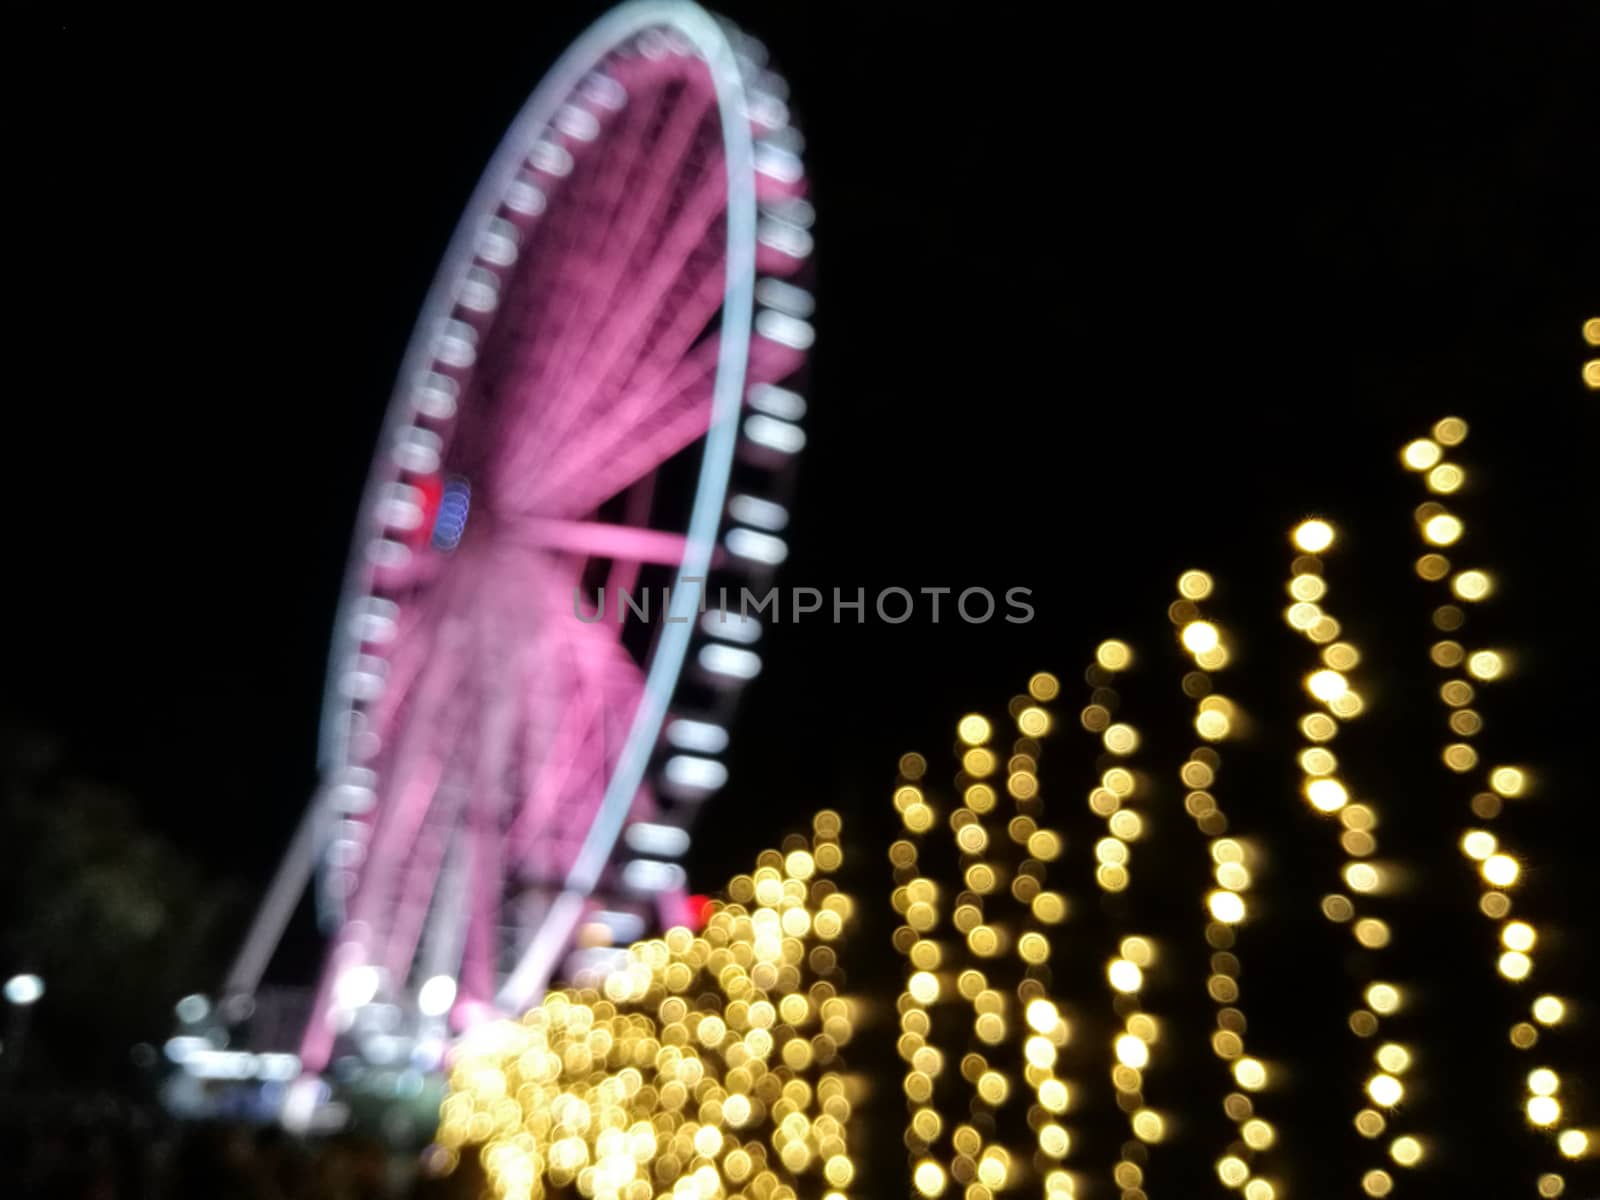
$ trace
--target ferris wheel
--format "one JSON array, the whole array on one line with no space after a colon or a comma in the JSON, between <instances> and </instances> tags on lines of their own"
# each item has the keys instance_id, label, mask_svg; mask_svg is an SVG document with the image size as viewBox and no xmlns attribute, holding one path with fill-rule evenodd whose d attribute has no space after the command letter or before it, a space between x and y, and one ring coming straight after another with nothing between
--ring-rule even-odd
<instances>
[{"instance_id":1,"label":"ferris wheel","mask_svg":"<svg viewBox=\"0 0 1600 1200\"><path fill-rule=\"evenodd\" d=\"M321 787L226 983L230 995L252 994L305 886L313 885L330 944L299 1055L306 1071L321 1070L341 1037L360 1039L363 1011L387 1009L458 1029L484 1016L523 1010L572 954L688 915L682 865L696 810L726 779L727 716L742 686L759 673L760 620L733 600L785 558L786 470L805 441L797 379L813 337L811 294L800 285L811 250L811 208L783 81L765 67L762 47L683 0L639 0L608 13L570 46L518 115L471 199L420 314L370 473L335 630L321 736Z\"/></svg>"}]
</instances>

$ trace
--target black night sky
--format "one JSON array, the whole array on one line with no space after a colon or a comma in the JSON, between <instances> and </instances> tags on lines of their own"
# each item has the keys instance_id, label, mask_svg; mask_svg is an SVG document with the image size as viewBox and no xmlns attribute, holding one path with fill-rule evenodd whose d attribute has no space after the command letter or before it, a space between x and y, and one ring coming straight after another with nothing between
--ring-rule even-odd
<instances>
[{"instance_id":1,"label":"black night sky","mask_svg":"<svg viewBox=\"0 0 1600 1200\"><path fill-rule=\"evenodd\" d=\"M1032 588L1032 624L831 624L816 617L774 629L735 729L730 784L702 823L692 876L709 889L826 804L862 835L853 884L868 910L852 984L882 990L897 979L884 906L894 761L916 747L945 775L954 719L973 708L997 715L1035 669L1061 673L1074 711L1093 644L1114 634L1144 651L1124 693L1167 806L1130 899L1134 920L1171 941L1174 971L1149 1000L1178 1030L1150 1101L1195 1114L1151 1162L1153 1196L1209 1195L1225 1130L1222 1066L1205 1050L1204 843L1182 812L1174 770L1188 747L1180 655L1164 612L1181 569L1206 567L1239 655L1220 683L1253 720L1222 797L1239 830L1271 848L1257 892L1267 914L1240 939L1252 1042L1287 1071L1275 1108L1293 1196L1351 1195L1366 1149L1349 1125L1361 1070L1345 1021L1365 967L1315 909L1339 864L1333 837L1297 797L1292 734L1307 647L1282 625L1289 526L1315 512L1341 526L1329 603L1363 651L1372 711L1338 749L1386 815L1385 857L1405 864L1409 891L1393 922L1405 975L1427 985L1415 1029L1425 1078L1409 1113L1440 1153L1399 1195L1524 1196L1554 1157L1516 1114L1528 1068L1600 1062L1596 784L1599 400L1580 383L1583 319L1600 315L1599 9L1571 2L1521 6L1419 4L1372 19L1341 10L1189 11L1000 5L737 4L723 9L766 42L791 85L816 199L818 330L788 586ZM120 796L140 846L158 841L209 915L204 945L127 994L158 1017L182 993L212 988L314 785L315 737L327 640L363 472L415 311L474 178L532 84L602 6L556 4L502 14L455 9L371 22L44 23L12 44L28 86L14 165L10 428L12 566L1 704L9 925L35 924L25 809L86 790ZM1505 1041L1520 1008L1495 976L1491 933L1456 845L1471 789L1438 768L1442 718L1410 511L1422 496L1395 451L1446 413L1466 417L1468 555L1504 585L1473 629L1516 651L1519 672L1485 699L1484 755L1534 766L1542 786L1504 822L1526 859L1517 911L1542 928L1547 989L1588 996L1589 1021L1537 1062ZM96 1016L69 982L36 1034L52 1085L127 1087L126 1045L169 1032L154 1016L105 1021L105 1038L74 1038ZM1078 850L1094 836L1081 800L1094 771L1091 740L1064 727L1041 768ZM891 1038L861 1047L888 1117L870 1154L876 1195L892 1195L901 1160ZM1063 988L1108 1011L1099 975L1112 938L1081 860L1082 967L1061 967ZM273 970L309 976L318 947L305 912ZM1086 1164L1110 1162L1125 1126L1086 1117ZM1596 1123L1600 1091L1563 1095ZM1587 1200L1600 1185L1572 1171L1567 1195Z\"/></svg>"}]
</instances>

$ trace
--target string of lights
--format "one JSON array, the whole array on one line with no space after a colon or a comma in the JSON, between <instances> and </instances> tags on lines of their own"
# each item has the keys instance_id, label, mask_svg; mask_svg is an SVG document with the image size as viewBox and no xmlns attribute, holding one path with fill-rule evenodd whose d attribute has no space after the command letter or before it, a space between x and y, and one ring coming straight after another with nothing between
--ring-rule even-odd
<instances>
[{"instance_id":1,"label":"string of lights","mask_svg":"<svg viewBox=\"0 0 1600 1200\"><path fill-rule=\"evenodd\" d=\"M739 1192L756 1200L795 1200L801 1192L844 1200L856 1173L847 1134L860 1083L842 1071L839 1052L854 1035L855 1005L837 991L836 946L854 918L854 902L828 878L842 863L839 816L828 810L816 815L813 838L793 837L759 856L753 873L734 877L698 934L682 926L614 953L605 967L584 973L571 987L552 992L520 1020L479 1025L463 1040L452 1066L430 1166L448 1171L463 1148L475 1147L496 1198L523 1200L572 1189L591 1200L706 1200Z\"/></svg>"},{"instance_id":2,"label":"string of lights","mask_svg":"<svg viewBox=\"0 0 1600 1200\"><path fill-rule=\"evenodd\" d=\"M1353 800L1348 785L1340 778L1338 759L1329 747L1343 725L1361 716L1366 703L1349 678L1362 659L1359 649L1342 635L1341 624L1321 604L1328 592L1323 558L1336 542L1336 530L1326 521L1314 518L1300 523L1290 534L1296 553L1287 587L1291 602L1283 614L1288 625L1318 649L1315 667L1303 679L1306 693L1321 706L1300 718L1299 729L1303 742L1296 758L1302 774L1302 793L1313 810L1340 823L1339 844L1346 858L1340 872L1344 890L1325 895L1320 908L1330 923L1348 925L1358 945L1373 958L1374 981L1363 990L1364 1005L1349 1014L1348 1029L1365 1042L1376 1040L1386 1022L1393 1023L1405 1008L1406 992L1400 985L1383 980L1381 967L1392 938L1390 925L1376 914L1383 894L1393 888L1392 873L1377 860L1379 813L1374 802ZM1354 1117L1355 1128L1365 1139L1382 1139L1401 1115L1414 1053L1407 1044L1385 1039L1372 1054L1373 1067L1364 1084L1365 1101ZM1415 1168L1425 1158L1426 1144L1414 1134L1404 1133L1389 1140L1388 1156L1396 1166ZM1397 1180L1385 1167L1371 1167L1361 1176L1364 1194L1381 1198L1394 1192Z\"/></svg>"},{"instance_id":3,"label":"string of lights","mask_svg":"<svg viewBox=\"0 0 1600 1200\"><path fill-rule=\"evenodd\" d=\"M1229 1066L1229 1086L1223 1100L1224 1113L1235 1124L1237 1136L1216 1162L1216 1173L1226 1187L1240 1189L1247 1200L1276 1200L1280 1188L1259 1168L1262 1157L1278 1140L1275 1126L1258 1114L1255 1096L1270 1087L1267 1064L1246 1050L1247 1019L1241 1005L1242 962L1237 954L1237 929L1249 916L1255 854L1249 842L1229 835L1230 825L1214 791L1224 760L1215 747L1236 734L1244 714L1232 700L1215 690L1214 673L1226 667L1232 657L1220 627L1204 617L1200 604L1214 591L1213 578L1203 570L1187 570L1177 580L1178 598L1169 606L1168 616L1196 667L1182 676L1182 693L1194 703L1194 730L1198 740L1178 773L1186 791L1185 808L1206 840L1216 886L1204 896L1208 919L1203 933L1211 955L1206 990L1216 1012L1211 1044L1214 1054Z\"/></svg>"},{"instance_id":4,"label":"string of lights","mask_svg":"<svg viewBox=\"0 0 1600 1200\"><path fill-rule=\"evenodd\" d=\"M1145 834L1144 817L1130 804L1141 797L1141 776L1132 758L1142 742L1138 730L1130 723L1112 719L1120 704L1115 679L1132 664L1133 654L1126 642L1110 639L1100 643L1085 677L1092 690L1079 719L1084 729L1097 737L1104 751L1100 764L1106 767L1087 797L1090 811L1105 822L1105 834L1095 842L1096 883L1107 894L1128 891L1133 879L1131 845ZM1108 962L1106 972L1114 1016L1121 1026L1112 1036L1112 1081L1118 1108L1126 1113L1133 1138L1123 1143L1112 1175L1124 1200L1145 1200L1144 1178L1149 1146L1165 1137L1166 1117L1145 1103L1147 1074L1161 1025L1147 1010L1143 994L1158 952L1153 938L1135 932L1119 938L1117 955Z\"/></svg>"},{"instance_id":5,"label":"string of lights","mask_svg":"<svg viewBox=\"0 0 1600 1200\"><path fill-rule=\"evenodd\" d=\"M1033 1172L1048 1196L1062 1200L1075 1195L1076 1181L1060 1164L1072 1150L1072 1136L1059 1117L1068 1109L1072 1088L1054 1069L1071 1028L1048 993L1051 943L1046 929L1068 917L1065 896L1046 888L1046 864L1060 857L1064 844L1060 835L1039 825L1043 810L1038 771L1041 742L1054 723L1044 704L1060 692L1056 677L1041 672L1009 707L1019 733L1005 762L991 744L997 733L988 718L970 713L957 724L961 804L952 806L948 823L957 857L955 889L941 889L921 866L925 838L936 818L920 782L927 762L915 753L902 757L894 803L909 836L890 847L896 885L890 901L903 920L894 943L908 961L907 983L897 1003L901 1021L900 1054L910 1067L903 1082L910 1113L904 1140L912 1155L912 1185L924 1197L940 1196L953 1181L964 1189L965 1200L985 1200ZM1021 1155L1000 1142L1001 1114L1030 1100L1025 1114L1036 1148ZM947 938L941 941L940 899L946 890L954 890ZM958 1070L939 1086L947 1051L960 1057ZM1002 823L1000 777L1011 815ZM1012 1085L1017 1073L1027 1085L1031 1097Z\"/></svg>"},{"instance_id":6,"label":"string of lights","mask_svg":"<svg viewBox=\"0 0 1600 1200\"><path fill-rule=\"evenodd\" d=\"M1479 908L1496 926L1497 973L1513 987L1527 987L1534 972L1539 933L1533 923L1513 916L1513 893L1522 875L1522 859L1494 829L1507 804L1528 795L1534 782L1526 768L1513 765L1483 765L1472 741L1483 729L1485 721L1475 705L1511 668L1510 655L1493 648L1468 649L1463 643L1471 609L1492 599L1498 584L1493 574L1477 568L1458 569L1444 551L1458 555L1466 524L1436 497L1455 494L1466 483L1466 471L1444 455L1464 442L1469 429L1462 419L1447 416L1434 424L1428 436L1409 441L1400 452L1404 467L1421 476L1431 497L1413 513L1424 552L1414 564L1417 575L1446 594L1430 615L1434 629L1445 636L1430 646L1430 659L1445 677L1438 690L1451 740L1443 748L1442 763L1454 776L1481 778L1485 783L1469 799L1474 822L1462 829L1458 843L1465 858L1473 864L1480 889ZM1546 1065L1528 1072L1522 1106L1529 1124L1550 1133L1558 1152L1567 1159L1584 1158L1591 1150L1590 1133L1572 1123L1564 1101L1561 1075ZM1566 1020L1569 1004L1559 996L1544 994L1531 1001L1528 1019L1513 1024L1508 1039L1518 1051L1529 1052ZM1537 1195L1548 1198L1563 1195L1567 1181L1552 1170L1537 1177ZM1600 321L1590 321L1584 332L1600 342Z\"/></svg>"}]
</instances>

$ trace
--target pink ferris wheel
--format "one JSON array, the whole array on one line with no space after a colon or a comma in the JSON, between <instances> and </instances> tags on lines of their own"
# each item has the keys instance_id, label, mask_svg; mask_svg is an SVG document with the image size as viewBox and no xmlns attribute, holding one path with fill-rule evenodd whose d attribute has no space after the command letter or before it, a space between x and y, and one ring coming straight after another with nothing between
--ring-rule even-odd
<instances>
[{"instance_id":1,"label":"pink ferris wheel","mask_svg":"<svg viewBox=\"0 0 1600 1200\"><path fill-rule=\"evenodd\" d=\"M392 1051L398 1027L414 1040L527 1006L572 956L688 914L682 859L697 806L723 784L728 713L742 685L759 672L759 621L732 600L785 557L785 469L804 442L796 380L812 338L810 294L795 283L810 256L812 215L782 81L765 67L762 48L688 2L640 0L607 14L567 51L518 115L470 201L419 317L371 471L336 625L321 737L322 785L226 982L230 995L253 995L298 898L312 885L330 942L299 1056L310 1072L377 1029Z\"/></svg>"}]
</instances>

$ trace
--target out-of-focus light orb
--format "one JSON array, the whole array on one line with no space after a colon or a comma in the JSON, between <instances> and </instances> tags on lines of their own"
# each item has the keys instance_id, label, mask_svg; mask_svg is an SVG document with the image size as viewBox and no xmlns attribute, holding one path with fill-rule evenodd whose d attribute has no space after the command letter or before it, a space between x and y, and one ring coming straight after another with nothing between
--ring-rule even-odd
<instances>
[{"instance_id":1,"label":"out-of-focus light orb","mask_svg":"<svg viewBox=\"0 0 1600 1200\"><path fill-rule=\"evenodd\" d=\"M1233 1074L1240 1087L1250 1091L1262 1090L1267 1084L1267 1072L1265 1066L1258 1060L1246 1057L1238 1059L1233 1065Z\"/></svg>"},{"instance_id":2,"label":"out-of-focus light orb","mask_svg":"<svg viewBox=\"0 0 1600 1200\"><path fill-rule=\"evenodd\" d=\"M915 1167L913 1174L913 1182L918 1194L931 1199L940 1196L946 1188L947 1178L944 1170L939 1164L931 1160L924 1160Z\"/></svg>"},{"instance_id":3,"label":"out-of-focus light orb","mask_svg":"<svg viewBox=\"0 0 1600 1200\"><path fill-rule=\"evenodd\" d=\"M1141 1109L1134 1113L1131 1119L1131 1123L1134 1134L1140 1140L1147 1143L1157 1143L1163 1140L1165 1133L1165 1120L1159 1113L1149 1109Z\"/></svg>"},{"instance_id":4,"label":"out-of-focus light orb","mask_svg":"<svg viewBox=\"0 0 1600 1200\"><path fill-rule=\"evenodd\" d=\"M1333 528L1328 522L1318 519L1311 519L1303 522L1294 529L1291 539L1300 550L1313 554L1319 554L1331 546L1335 537Z\"/></svg>"},{"instance_id":5,"label":"out-of-focus light orb","mask_svg":"<svg viewBox=\"0 0 1600 1200\"><path fill-rule=\"evenodd\" d=\"M1476 678L1487 681L1499 678L1505 671L1505 661L1502 655L1494 651L1476 651L1467 658L1467 671Z\"/></svg>"},{"instance_id":6,"label":"out-of-focus light orb","mask_svg":"<svg viewBox=\"0 0 1600 1200\"><path fill-rule=\"evenodd\" d=\"M1468 434L1468 425L1463 419L1456 417L1445 417L1435 423L1431 432L1433 436L1441 445L1453 447L1462 443Z\"/></svg>"},{"instance_id":7,"label":"out-of-focus light orb","mask_svg":"<svg viewBox=\"0 0 1600 1200\"><path fill-rule=\"evenodd\" d=\"M1203 570L1192 569L1182 573L1177 582L1178 591L1185 598L1192 601L1204 599L1210 595L1213 589L1213 581L1211 576Z\"/></svg>"},{"instance_id":8,"label":"out-of-focus light orb","mask_svg":"<svg viewBox=\"0 0 1600 1200\"><path fill-rule=\"evenodd\" d=\"M1577 1129L1568 1129L1560 1134L1558 1141L1558 1148L1564 1156L1573 1159L1583 1158L1588 1152L1590 1139L1585 1131Z\"/></svg>"},{"instance_id":9,"label":"out-of-focus light orb","mask_svg":"<svg viewBox=\"0 0 1600 1200\"><path fill-rule=\"evenodd\" d=\"M1498 969L1503 976L1513 981L1519 981L1526 978L1531 973L1532 961L1527 955L1516 951L1507 951L1500 956L1497 965Z\"/></svg>"},{"instance_id":10,"label":"out-of-focus light orb","mask_svg":"<svg viewBox=\"0 0 1600 1200\"><path fill-rule=\"evenodd\" d=\"M1116 639L1107 639L1098 646L1095 653L1097 663L1106 670L1119 671L1126 669L1132 661L1132 653L1130 647L1123 641Z\"/></svg>"},{"instance_id":11,"label":"out-of-focus light orb","mask_svg":"<svg viewBox=\"0 0 1600 1200\"><path fill-rule=\"evenodd\" d=\"M1207 898L1207 907L1214 919L1225 924L1236 924L1244 920L1246 913L1245 902L1236 892L1224 890L1210 892Z\"/></svg>"},{"instance_id":12,"label":"out-of-focus light orb","mask_svg":"<svg viewBox=\"0 0 1600 1200\"><path fill-rule=\"evenodd\" d=\"M457 982L450 975L440 974L427 979L419 988L417 1001L419 1010L424 1016L437 1017L445 1015L454 1003L457 993Z\"/></svg>"},{"instance_id":13,"label":"out-of-focus light orb","mask_svg":"<svg viewBox=\"0 0 1600 1200\"><path fill-rule=\"evenodd\" d=\"M4 985L4 995L8 1002L19 1007L32 1005L40 1000L45 992L44 982L37 974L23 973L10 977Z\"/></svg>"},{"instance_id":14,"label":"out-of-focus light orb","mask_svg":"<svg viewBox=\"0 0 1600 1200\"><path fill-rule=\"evenodd\" d=\"M1502 943L1510 950L1525 952L1531 949L1535 943L1537 935L1533 927L1525 922L1515 921L1506 924L1501 931Z\"/></svg>"},{"instance_id":15,"label":"out-of-focus light orb","mask_svg":"<svg viewBox=\"0 0 1600 1200\"><path fill-rule=\"evenodd\" d=\"M1493 834L1482 830L1470 830L1463 835L1460 843L1463 853L1470 858L1480 862L1484 861L1494 854L1498 846L1497 840Z\"/></svg>"},{"instance_id":16,"label":"out-of-focus light orb","mask_svg":"<svg viewBox=\"0 0 1600 1200\"><path fill-rule=\"evenodd\" d=\"M1317 699L1327 703L1335 701L1349 690L1348 682L1342 673L1331 669L1324 669L1312 673L1305 680L1306 689Z\"/></svg>"},{"instance_id":17,"label":"out-of-focus light orb","mask_svg":"<svg viewBox=\"0 0 1600 1200\"><path fill-rule=\"evenodd\" d=\"M938 976L926 971L914 972L908 981L907 991L918 1004L926 1006L937 1001L940 991Z\"/></svg>"},{"instance_id":18,"label":"out-of-focus light orb","mask_svg":"<svg viewBox=\"0 0 1600 1200\"><path fill-rule=\"evenodd\" d=\"M1244 1194L1245 1200L1277 1200L1277 1191L1269 1181L1259 1178L1253 1178L1245 1185Z\"/></svg>"},{"instance_id":19,"label":"out-of-focus light orb","mask_svg":"<svg viewBox=\"0 0 1600 1200\"><path fill-rule=\"evenodd\" d=\"M1379 1064L1385 1072L1396 1075L1403 1074L1410 1066L1413 1057L1408 1049L1396 1043L1387 1043L1380 1047L1375 1056Z\"/></svg>"},{"instance_id":20,"label":"out-of-focus light orb","mask_svg":"<svg viewBox=\"0 0 1600 1200\"><path fill-rule=\"evenodd\" d=\"M1558 1025L1566 1016L1566 1005L1561 999L1553 995L1545 995L1536 999L1532 1007L1532 1013L1538 1022L1547 1026Z\"/></svg>"},{"instance_id":21,"label":"out-of-focus light orb","mask_svg":"<svg viewBox=\"0 0 1600 1200\"><path fill-rule=\"evenodd\" d=\"M1591 389L1600 390L1600 359L1595 359L1584 363L1582 370L1582 377L1587 387Z\"/></svg>"},{"instance_id":22,"label":"out-of-focus light orb","mask_svg":"<svg viewBox=\"0 0 1600 1200\"><path fill-rule=\"evenodd\" d=\"M1117 1059L1123 1065L1138 1070L1147 1066L1149 1061L1149 1047L1143 1040L1130 1033L1125 1033L1117 1037L1114 1048Z\"/></svg>"},{"instance_id":23,"label":"out-of-focus light orb","mask_svg":"<svg viewBox=\"0 0 1600 1200\"><path fill-rule=\"evenodd\" d=\"M1590 345L1600 346L1600 317L1586 319L1583 326L1583 336L1586 342Z\"/></svg>"},{"instance_id":24,"label":"out-of-focus light orb","mask_svg":"<svg viewBox=\"0 0 1600 1200\"><path fill-rule=\"evenodd\" d=\"M1521 769L1514 767L1499 767L1490 772L1490 786L1498 794L1504 797L1513 798L1523 795L1527 785L1527 777Z\"/></svg>"},{"instance_id":25,"label":"out-of-focus light orb","mask_svg":"<svg viewBox=\"0 0 1600 1200\"><path fill-rule=\"evenodd\" d=\"M1031 677L1028 683L1029 694L1037 701L1048 701L1053 699L1059 694L1060 686L1059 681L1056 676L1048 672L1038 672Z\"/></svg>"},{"instance_id":26,"label":"out-of-focus light orb","mask_svg":"<svg viewBox=\"0 0 1600 1200\"><path fill-rule=\"evenodd\" d=\"M1461 467L1452 463L1442 463L1428 472L1427 485L1431 491L1440 494L1450 494L1459 490L1465 480L1465 473Z\"/></svg>"},{"instance_id":27,"label":"out-of-focus light orb","mask_svg":"<svg viewBox=\"0 0 1600 1200\"><path fill-rule=\"evenodd\" d=\"M1059 1011L1054 1003L1045 998L1036 998L1029 1001L1025 1011L1025 1019L1030 1028L1041 1034L1049 1034L1056 1030L1061 1021Z\"/></svg>"},{"instance_id":28,"label":"out-of-focus light orb","mask_svg":"<svg viewBox=\"0 0 1600 1200\"><path fill-rule=\"evenodd\" d=\"M1381 884L1381 877L1377 868L1367 862L1355 862L1347 865L1343 871L1345 882L1354 891L1361 893L1369 893L1377 891Z\"/></svg>"},{"instance_id":29,"label":"out-of-focus light orb","mask_svg":"<svg viewBox=\"0 0 1600 1200\"><path fill-rule=\"evenodd\" d=\"M1114 989L1125 994L1136 992L1142 987L1143 977L1141 969L1134 963L1124 958L1115 958L1108 964L1107 973L1108 981Z\"/></svg>"},{"instance_id":30,"label":"out-of-focus light orb","mask_svg":"<svg viewBox=\"0 0 1600 1200\"><path fill-rule=\"evenodd\" d=\"M1422 1160L1424 1152L1423 1144L1417 1138L1410 1136L1403 1136L1398 1138L1391 1144L1390 1153L1395 1162L1402 1166L1411 1167L1416 1165Z\"/></svg>"},{"instance_id":31,"label":"out-of-focus light orb","mask_svg":"<svg viewBox=\"0 0 1600 1200\"><path fill-rule=\"evenodd\" d=\"M359 1008L371 1003L376 998L381 982L378 969L370 964L359 964L346 968L337 978L334 985L334 999L339 1007L347 1009Z\"/></svg>"},{"instance_id":32,"label":"out-of-focus light orb","mask_svg":"<svg viewBox=\"0 0 1600 1200\"><path fill-rule=\"evenodd\" d=\"M1071 1098L1066 1085L1058 1079L1049 1078L1044 1080L1038 1085L1037 1094L1040 1104L1050 1113L1060 1113L1065 1111Z\"/></svg>"},{"instance_id":33,"label":"out-of-focus light orb","mask_svg":"<svg viewBox=\"0 0 1600 1200\"><path fill-rule=\"evenodd\" d=\"M1184 645L1191 653L1202 654L1214 650L1220 643L1220 636L1216 626L1207 621L1192 621L1184 626L1181 633L1181 638Z\"/></svg>"},{"instance_id":34,"label":"out-of-focus light orb","mask_svg":"<svg viewBox=\"0 0 1600 1200\"><path fill-rule=\"evenodd\" d=\"M1373 983L1365 992L1365 999L1368 1005L1373 1011L1383 1015L1389 1015L1399 1010L1401 1003L1401 994L1395 986L1387 983Z\"/></svg>"},{"instance_id":35,"label":"out-of-focus light orb","mask_svg":"<svg viewBox=\"0 0 1600 1200\"><path fill-rule=\"evenodd\" d=\"M1398 1104L1404 1095L1404 1087L1400 1080L1386 1073L1379 1073L1369 1079L1366 1086L1367 1093L1374 1103L1382 1107L1391 1108Z\"/></svg>"},{"instance_id":36,"label":"out-of-focus light orb","mask_svg":"<svg viewBox=\"0 0 1600 1200\"><path fill-rule=\"evenodd\" d=\"M1487 598L1493 590L1493 579L1486 573L1479 570L1462 571L1454 577L1451 584L1452 590L1458 598L1468 601L1477 601Z\"/></svg>"},{"instance_id":37,"label":"out-of-focus light orb","mask_svg":"<svg viewBox=\"0 0 1600 1200\"><path fill-rule=\"evenodd\" d=\"M1556 1094L1560 1087L1560 1080L1556 1072L1549 1068L1538 1068L1529 1073L1527 1080L1527 1087L1531 1094L1542 1096L1548 1096Z\"/></svg>"},{"instance_id":38,"label":"out-of-focus light orb","mask_svg":"<svg viewBox=\"0 0 1600 1200\"><path fill-rule=\"evenodd\" d=\"M1401 452L1402 461L1406 468L1416 471L1424 471L1436 465L1442 456L1441 446L1431 439L1421 438L1408 443Z\"/></svg>"},{"instance_id":39,"label":"out-of-focus light orb","mask_svg":"<svg viewBox=\"0 0 1600 1200\"><path fill-rule=\"evenodd\" d=\"M1561 1106L1553 1096L1535 1095L1528 1100L1525 1109L1528 1120L1534 1125L1543 1128L1556 1124L1561 1118Z\"/></svg>"},{"instance_id":40,"label":"out-of-focus light orb","mask_svg":"<svg viewBox=\"0 0 1600 1200\"><path fill-rule=\"evenodd\" d=\"M187 1024L193 1024L204 1020L211 1010L209 1002L205 996L197 993L186 996L179 1000L175 1006L175 1012L179 1020Z\"/></svg>"},{"instance_id":41,"label":"out-of-focus light orb","mask_svg":"<svg viewBox=\"0 0 1600 1200\"><path fill-rule=\"evenodd\" d=\"M1422 527L1423 536L1431 544L1441 546L1451 545L1459 539L1463 532L1463 525L1459 519L1448 513L1437 513L1426 520Z\"/></svg>"},{"instance_id":42,"label":"out-of-focus light orb","mask_svg":"<svg viewBox=\"0 0 1600 1200\"><path fill-rule=\"evenodd\" d=\"M1219 1160L1216 1165L1217 1174L1224 1185L1231 1188L1241 1187L1249 1177L1249 1166L1238 1156L1228 1155Z\"/></svg>"},{"instance_id":43,"label":"out-of-focus light orb","mask_svg":"<svg viewBox=\"0 0 1600 1200\"><path fill-rule=\"evenodd\" d=\"M986 742L991 734L991 725L988 719L979 714L969 714L961 718L958 724L958 734L962 741L969 745L975 746Z\"/></svg>"},{"instance_id":44,"label":"out-of-focus light orb","mask_svg":"<svg viewBox=\"0 0 1600 1200\"><path fill-rule=\"evenodd\" d=\"M1485 860L1481 867L1481 872L1485 880L1497 887L1508 887L1515 883L1520 873L1520 867L1515 859L1505 853L1495 853Z\"/></svg>"},{"instance_id":45,"label":"out-of-focus light orb","mask_svg":"<svg viewBox=\"0 0 1600 1200\"><path fill-rule=\"evenodd\" d=\"M1348 791L1339 780L1326 777L1317 777L1308 781L1305 786L1305 794L1309 802L1320 811L1327 813L1335 812L1344 807L1349 801Z\"/></svg>"}]
</instances>

